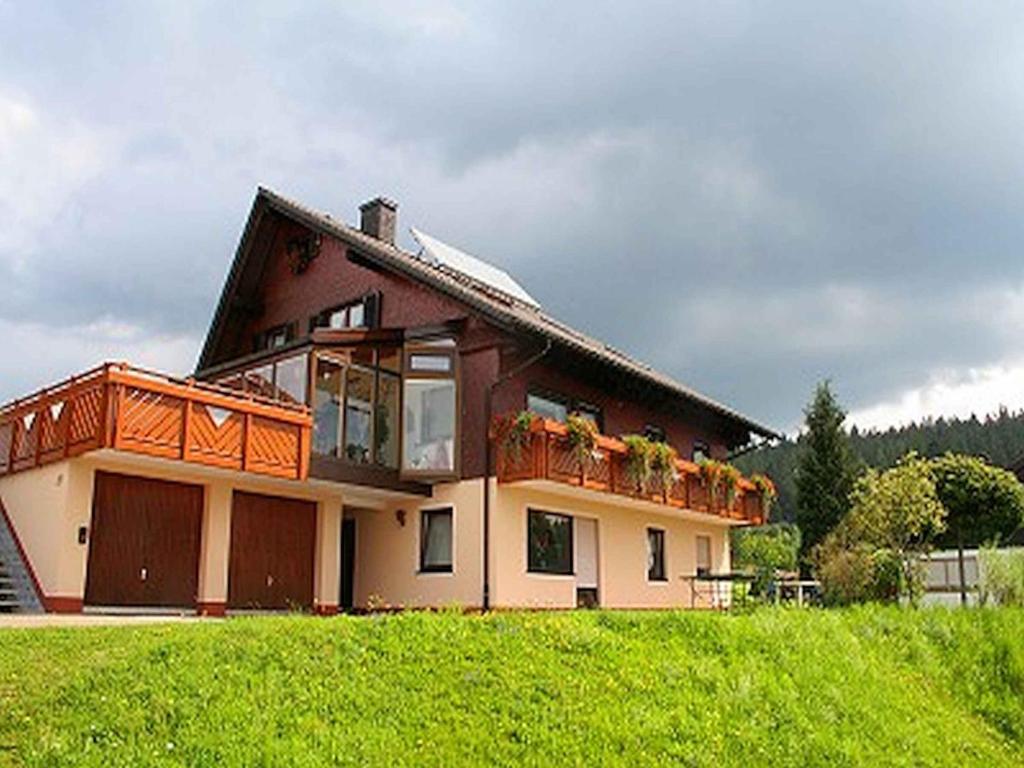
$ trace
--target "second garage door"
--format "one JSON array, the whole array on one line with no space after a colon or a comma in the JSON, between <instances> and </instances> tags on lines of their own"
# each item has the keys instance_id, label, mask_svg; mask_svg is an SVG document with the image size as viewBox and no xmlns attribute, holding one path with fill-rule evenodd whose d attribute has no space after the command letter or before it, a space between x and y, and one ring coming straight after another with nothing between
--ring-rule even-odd
<instances>
[{"instance_id":1,"label":"second garage door","mask_svg":"<svg viewBox=\"0 0 1024 768\"><path fill-rule=\"evenodd\" d=\"M313 595L316 505L312 502L235 491L233 498L229 568L228 606L237 609L287 609L312 607Z\"/></svg>"}]
</instances>

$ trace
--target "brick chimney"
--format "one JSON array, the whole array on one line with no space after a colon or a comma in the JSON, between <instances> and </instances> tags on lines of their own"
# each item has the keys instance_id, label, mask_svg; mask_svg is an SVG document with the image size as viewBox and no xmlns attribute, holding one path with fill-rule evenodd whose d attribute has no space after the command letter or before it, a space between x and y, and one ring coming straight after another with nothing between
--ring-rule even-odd
<instances>
[{"instance_id":1,"label":"brick chimney","mask_svg":"<svg viewBox=\"0 0 1024 768\"><path fill-rule=\"evenodd\" d=\"M397 203L383 197L378 196L360 206L361 217L360 228L363 233L385 242L391 245L395 245L395 239L397 215Z\"/></svg>"}]
</instances>

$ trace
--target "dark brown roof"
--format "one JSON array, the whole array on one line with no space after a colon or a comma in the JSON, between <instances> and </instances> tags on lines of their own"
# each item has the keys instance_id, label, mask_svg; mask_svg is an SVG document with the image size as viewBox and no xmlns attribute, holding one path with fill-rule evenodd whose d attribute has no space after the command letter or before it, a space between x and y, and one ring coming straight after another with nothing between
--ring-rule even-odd
<instances>
[{"instance_id":1,"label":"dark brown roof","mask_svg":"<svg viewBox=\"0 0 1024 768\"><path fill-rule=\"evenodd\" d=\"M607 344L581 333L534 307L463 274L426 261L409 252L367 235L356 228L260 186L253 209L263 204L322 233L335 237L358 249L360 253L384 266L437 289L499 322L540 336L703 406L764 437L781 437L777 432L691 389ZM204 367L226 312L231 282L241 270L240 260L244 249L240 246L200 361L200 368Z\"/></svg>"}]
</instances>

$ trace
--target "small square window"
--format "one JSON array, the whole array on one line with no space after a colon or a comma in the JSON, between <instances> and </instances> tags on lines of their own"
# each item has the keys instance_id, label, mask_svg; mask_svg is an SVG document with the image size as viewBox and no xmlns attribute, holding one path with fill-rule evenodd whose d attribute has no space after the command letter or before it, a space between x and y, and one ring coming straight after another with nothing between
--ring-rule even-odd
<instances>
[{"instance_id":1,"label":"small square window","mask_svg":"<svg viewBox=\"0 0 1024 768\"><path fill-rule=\"evenodd\" d=\"M644 437L650 441L662 443L666 442L666 432L662 427L651 424L647 424L644 429Z\"/></svg>"},{"instance_id":2,"label":"small square window","mask_svg":"<svg viewBox=\"0 0 1024 768\"><path fill-rule=\"evenodd\" d=\"M647 528L647 546L648 550L647 569L647 578L651 581L666 581L665 554L665 534L664 530L653 528Z\"/></svg>"},{"instance_id":3,"label":"small square window","mask_svg":"<svg viewBox=\"0 0 1024 768\"><path fill-rule=\"evenodd\" d=\"M438 373L446 373L451 370L452 358L447 355L441 355L419 354L414 353L409 356L409 367L411 371Z\"/></svg>"},{"instance_id":4,"label":"small square window","mask_svg":"<svg viewBox=\"0 0 1024 768\"><path fill-rule=\"evenodd\" d=\"M560 422L565 422L568 414L568 406L564 403L551 398L536 394L528 394L527 399L527 410L544 418Z\"/></svg>"},{"instance_id":5,"label":"small square window","mask_svg":"<svg viewBox=\"0 0 1024 768\"><path fill-rule=\"evenodd\" d=\"M420 572L452 572L453 568L452 548L453 540L453 512L451 508L432 510L425 510L421 512L420 551Z\"/></svg>"}]
</instances>

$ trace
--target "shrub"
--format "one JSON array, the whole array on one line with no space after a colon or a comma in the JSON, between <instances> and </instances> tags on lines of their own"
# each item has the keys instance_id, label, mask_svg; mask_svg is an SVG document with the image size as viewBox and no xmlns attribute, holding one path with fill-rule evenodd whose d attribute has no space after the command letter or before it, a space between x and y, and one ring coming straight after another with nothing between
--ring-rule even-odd
<instances>
[{"instance_id":1,"label":"shrub","mask_svg":"<svg viewBox=\"0 0 1024 768\"><path fill-rule=\"evenodd\" d=\"M1024 549L1008 549L1002 550L991 547L982 547L978 553L979 575L979 600L983 603L991 603L1024 607Z\"/></svg>"}]
</instances>

